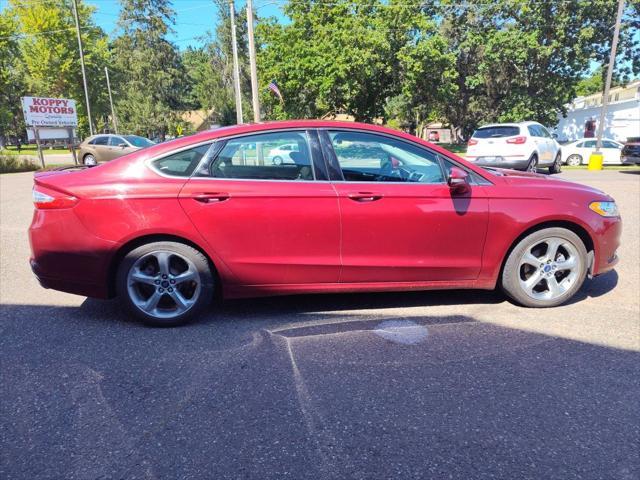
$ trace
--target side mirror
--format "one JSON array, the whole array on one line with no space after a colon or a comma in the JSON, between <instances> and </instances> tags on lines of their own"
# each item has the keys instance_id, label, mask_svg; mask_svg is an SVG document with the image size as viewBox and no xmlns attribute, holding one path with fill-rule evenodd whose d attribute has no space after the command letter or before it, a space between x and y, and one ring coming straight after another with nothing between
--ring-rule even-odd
<instances>
[{"instance_id":1,"label":"side mirror","mask_svg":"<svg viewBox=\"0 0 640 480\"><path fill-rule=\"evenodd\" d=\"M557 133L553 133L552 136L552 138L556 139L558 138L558 134Z\"/></svg>"},{"instance_id":2,"label":"side mirror","mask_svg":"<svg viewBox=\"0 0 640 480\"><path fill-rule=\"evenodd\" d=\"M469 191L470 187L468 177L468 173L464 170L460 168L456 167L451 167L449 172L448 183L452 193L465 193Z\"/></svg>"},{"instance_id":3,"label":"side mirror","mask_svg":"<svg viewBox=\"0 0 640 480\"><path fill-rule=\"evenodd\" d=\"M127 146L127 144L125 143L121 143L117 145L122 148L126 148Z\"/></svg>"}]
</instances>

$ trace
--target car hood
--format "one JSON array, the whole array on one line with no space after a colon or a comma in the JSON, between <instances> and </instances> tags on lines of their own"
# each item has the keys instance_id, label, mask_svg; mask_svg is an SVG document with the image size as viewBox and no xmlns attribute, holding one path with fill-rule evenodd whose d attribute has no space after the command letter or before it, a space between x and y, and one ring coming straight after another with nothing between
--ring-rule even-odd
<instances>
[{"instance_id":1,"label":"car hood","mask_svg":"<svg viewBox=\"0 0 640 480\"><path fill-rule=\"evenodd\" d=\"M529 188L533 188L545 197L552 198L556 196L555 193L566 192L564 193L585 194L590 195L594 201L614 201L611 196L600 190L590 186L562 179L556 176L547 175L535 173L503 169L491 169L498 179L503 183L511 186L520 190L524 190Z\"/></svg>"}]
</instances>

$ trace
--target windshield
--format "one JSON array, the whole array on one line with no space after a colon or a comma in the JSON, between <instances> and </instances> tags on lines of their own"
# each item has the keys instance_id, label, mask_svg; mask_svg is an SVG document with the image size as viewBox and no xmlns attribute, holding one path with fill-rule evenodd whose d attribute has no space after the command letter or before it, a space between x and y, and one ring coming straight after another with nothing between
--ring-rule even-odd
<instances>
[{"instance_id":1,"label":"windshield","mask_svg":"<svg viewBox=\"0 0 640 480\"><path fill-rule=\"evenodd\" d=\"M148 139L143 137L132 135L128 135L123 137L133 146L142 148L154 145L154 143Z\"/></svg>"},{"instance_id":2,"label":"windshield","mask_svg":"<svg viewBox=\"0 0 640 480\"><path fill-rule=\"evenodd\" d=\"M497 138L515 136L520 134L520 128L517 126L493 126L489 127L484 127L479 129L475 131L472 137L484 139L485 138Z\"/></svg>"}]
</instances>

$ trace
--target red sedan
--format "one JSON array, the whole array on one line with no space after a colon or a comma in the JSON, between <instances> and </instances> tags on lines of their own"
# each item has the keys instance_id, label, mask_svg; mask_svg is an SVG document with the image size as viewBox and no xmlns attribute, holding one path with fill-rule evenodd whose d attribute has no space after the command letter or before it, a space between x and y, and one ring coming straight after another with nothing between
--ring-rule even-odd
<instances>
[{"instance_id":1,"label":"red sedan","mask_svg":"<svg viewBox=\"0 0 640 480\"><path fill-rule=\"evenodd\" d=\"M148 324L179 325L203 311L212 299L298 293L444 289L493 289L499 285L514 302L531 307L551 307L568 301L578 290L587 276L599 275L615 267L622 223L612 198L596 189L537 174L479 168L435 145L403 133L372 125L319 121L292 121L239 126L206 132L151 147L94 168L36 174L33 192L35 211L30 231L32 269L44 287L100 298L119 296L128 309ZM267 160L270 151L292 144L291 161L277 165Z\"/></svg>"}]
</instances>

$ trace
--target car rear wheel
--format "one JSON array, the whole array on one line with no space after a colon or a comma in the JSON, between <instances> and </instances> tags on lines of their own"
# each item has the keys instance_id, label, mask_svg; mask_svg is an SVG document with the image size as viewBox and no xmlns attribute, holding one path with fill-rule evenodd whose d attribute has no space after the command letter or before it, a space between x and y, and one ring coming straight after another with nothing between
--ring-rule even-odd
<instances>
[{"instance_id":1,"label":"car rear wheel","mask_svg":"<svg viewBox=\"0 0 640 480\"><path fill-rule=\"evenodd\" d=\"M282 165L283 161L282 157L278 156L275 156L273 159L273 163L276 165Z\"/></svg>"},{"instance_id":2,"label":"car rear wheel","mask_svg":"<svg viewBox=\"0 0 640 480\"><path fill-rule=\"evenodd\" d=\"M549 167L549 173L552 174L556 174L561 173L561 154L559 151L555 159L553 164Z\"/></svg>"},{"instance_id":3,"label":"car rear wheel","mask_svg":"<svg viewBox=\"0 0 640 480\"><path fill-rule=\"evenodd\" d=\"M572 166L578 166L582 164L582 158L580 155L575 154L571 155L567 158L567 165Z\"/></svg>"},{"instance_id":4,"label":"car rear wheel","mask_svg":"<svg viewBox=\"0 0 640 480\"><path fill-rule=\"evenodd\" d=\"M199 251L187 245L175 242L153 242L134 249L125 256L120 265L117 274L117 293L129 311L145 323L154 326L175 326L183 324L194 318L209 305L214 293L214 278L206 257Z\"/></svg>"},{"instance_id":5,"label":"car rear wheel","mask_svg":"<svg viewBox=\"0 0 640 480\"><path fill-rule=\"evenodd\" d=\"M531 158L526 170L526 171L534 173L538 172L537 171L538 159L537 155L534 154Z\"/></svg>"},{"instance_id":6,"label":"car rear wheel","mask_svg":"<svg viewBox=\"0 0 640 480\"><path fill-rule=\"evenodd\" d=\"M587 251L581 239L574 233L567 229L554 227L540 230L532 233L520 241L511 252L504 266L501 281L502 288L509 297L523 306L540 308L557 306L569 300L579 289L585 280L587 269Z\"/></svg>"},{"instance_id":7,"label":"car rear wheel","mask_svg":"<svg viewBox=\"0 0 640 480\"><path fill-rule=\"evenodd\" d=\"M89 166L93 166L97 165L97 162L95 158L92 154L88 154L83 157L83 161L84 165Z\"/></svg>"}]
</instances>

